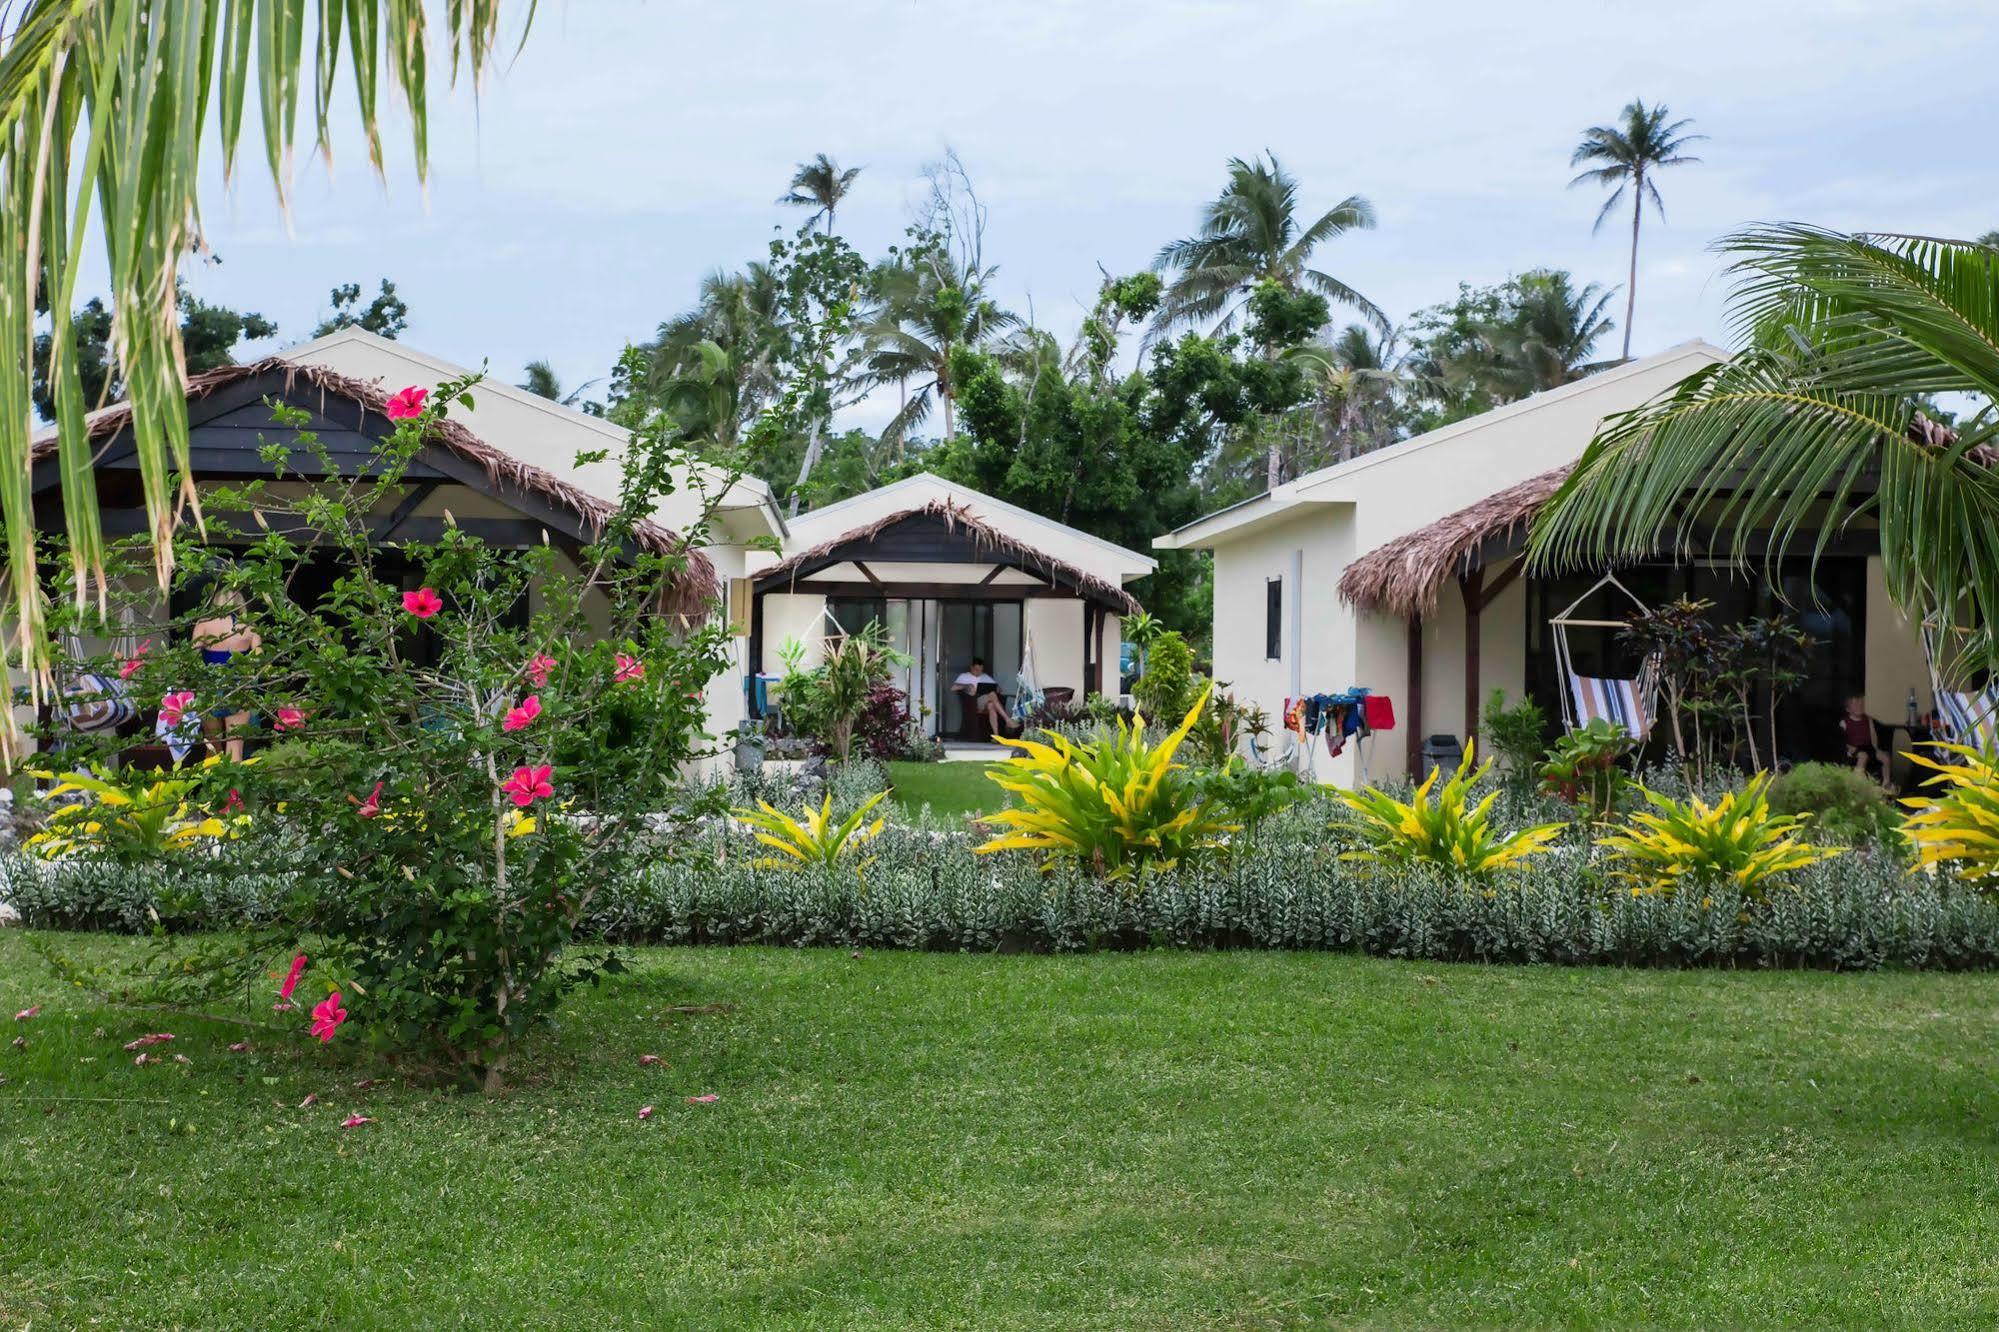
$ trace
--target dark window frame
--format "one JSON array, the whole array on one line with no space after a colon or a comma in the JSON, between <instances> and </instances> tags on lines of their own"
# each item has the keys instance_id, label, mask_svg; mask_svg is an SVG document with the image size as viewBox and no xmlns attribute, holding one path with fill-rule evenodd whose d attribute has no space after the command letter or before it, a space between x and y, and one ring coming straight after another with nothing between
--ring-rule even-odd
<instances>
[{"instance_id":1,"label":"dark window frame","mask_svg":"<svg viewBox=\"0 0 1999 1332\"><path fill-rule=\"evenodd\" d=\"M1279 576L1266 578L1266 661L1282 660L1284 617L1283 611L1284 577Z\"/></svg>"}]
</instances>

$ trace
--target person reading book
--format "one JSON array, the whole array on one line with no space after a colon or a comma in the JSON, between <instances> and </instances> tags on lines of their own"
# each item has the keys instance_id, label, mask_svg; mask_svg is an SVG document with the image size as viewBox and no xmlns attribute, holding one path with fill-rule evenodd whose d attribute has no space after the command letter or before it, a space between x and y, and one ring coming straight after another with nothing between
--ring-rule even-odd
<instances>
[{"instance_id":1,"label":"person reading book","mask_svg":"<svg viewBox=\"0 0 1999 1332\"><path fill-rule=\"evenodd\" d=\"M954 679L952 690L964 696L964 706L969 717L979 717L986 721L992 733L1001 734L1010 729L1010 722L1000 695L998 683L986 670L983 660L974 658L967 669Z\"/></svg>"}]
</instances>

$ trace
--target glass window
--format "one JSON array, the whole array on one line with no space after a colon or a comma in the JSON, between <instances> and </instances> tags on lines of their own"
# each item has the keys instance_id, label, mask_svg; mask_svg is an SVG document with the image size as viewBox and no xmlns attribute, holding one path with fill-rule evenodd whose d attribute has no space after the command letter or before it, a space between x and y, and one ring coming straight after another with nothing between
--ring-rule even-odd
<instances>
[{"instance_id":1,"label":"glass window","mask_svg":"<svg viewBox=\"0 0 1999 1332\"><path fill-rule=\"evenodd\" d=\"M1277 660L1282 657L1282 628L1283 578L1266 579L1266 659Z\"/></svg>"}]
</instances>

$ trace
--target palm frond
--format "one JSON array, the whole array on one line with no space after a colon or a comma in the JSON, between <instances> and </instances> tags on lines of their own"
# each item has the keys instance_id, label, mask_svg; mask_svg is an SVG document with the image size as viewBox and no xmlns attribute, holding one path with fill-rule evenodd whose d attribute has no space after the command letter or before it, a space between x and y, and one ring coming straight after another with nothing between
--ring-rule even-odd
<instances>
[{"instance_id":1,"label":"palm frond","mask_svg":"<svg viewBox=\"0 0 1999 1332\"><path fill-rule=\"evenodd\" d=\"M171 572L171 535L185 514L200 517L189 474L184 359L175 307L178 264L198 245L202 151L214 135L226 172L233 167L253 88L268 171L281 202L287 198L304 69L308 0L208 0L204 3L161 4L130 0L26 0L1 8L0 83L0 315L0 340L24 351L31 343L38 296L58 329L71 317L80 256L101 253L109 280L113 351L126 382L137 458L161 583ZM379 169L378 90L384 74L410 109L417 170L426 172L427 11L417 0L314 0L313 115L319 144L328 151L341 37L371 158ZM0 468L12 479L0 488L0 519L8 528L14 635L38 690L49 654L35 602L34 517L26 479L35 421L20 374L0 390ZM79 603L102 584L105 553L83 420L80 380L72 356L57 352L50 365L72 574ZM462 58L476 83L498 34L498 0L453 0L443 11L454 72Z\"/></svg>"}]
</instances>

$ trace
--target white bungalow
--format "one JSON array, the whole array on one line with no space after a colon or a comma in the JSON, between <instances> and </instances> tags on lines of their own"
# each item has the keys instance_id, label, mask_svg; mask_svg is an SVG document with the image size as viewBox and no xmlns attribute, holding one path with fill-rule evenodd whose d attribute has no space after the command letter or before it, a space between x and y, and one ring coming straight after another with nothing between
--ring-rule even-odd
<instances>
[{"instance_id":1,"label":"white bungalow","mask_svg":"<svg viewBox=\"0 0 1999 1332\"><path fill-rule=\"evenodd\" d=\"M1310 474L1155 539L1154 547L1214 552L1214 674L1277 719L1288 699L1365 688L1393 699L1398 727L1366 751L1371 775L1419 770L1422 745L1433 734L1460 740L1475 730L1485 695L1532 696L1555 718L1570 684L1558 667L1548 622L1597 583L1597 573L1523 578L1521 555L1528 524L1608 417L1637 407L1727 353L1695 340ZM1932 702L1921 638L1886 597L1875 533L1864 523L1836 535L1814 572L1803 560L1783 571L1788 609L1817 640L1808 680L1779 714L1785 756L1840 758L1837 717L1846 696L1863 692L1875 718L1902 721L1912 690L1925 712ZM1720 618L1772 613L1779 605L1762 577L1713 560L1690 558L1619 569L1618 576L1642 602L1656 606L1681 594L1713 600ZM1578 674L1608 676L1619 671L1614 635L1600 629L1572 636ZM1356 745L1339 756L1317 753L1313 769L1325 780L1351 785L1359 775ZM1600 598L1579 613L1585 618L1622 619L1632 609Z\"/></svg>"},{"instance_id":2,"label":"white bungalow","mask_svg":"<svg viewBox=\"0 0 1999 1332\"><path fill-rule=\"evenodd\" d=\"M1122 618L1139 608L1125 586L1157 567L1153 559L927 472L791 519L785 557L752 572L749 657L766 675L780 672L787 643L795 643L807 665L817 660L825 639L880 620L893 647L910 660L897 682L935 733L954 734L963 724L950 700L950 681L975 658L982 659L1008 698L1018 692L1023 664L1030 666L1033 686L1045 692L1066 691L1075 697L1116 690Z\"/></svg>"}]
</instances>

